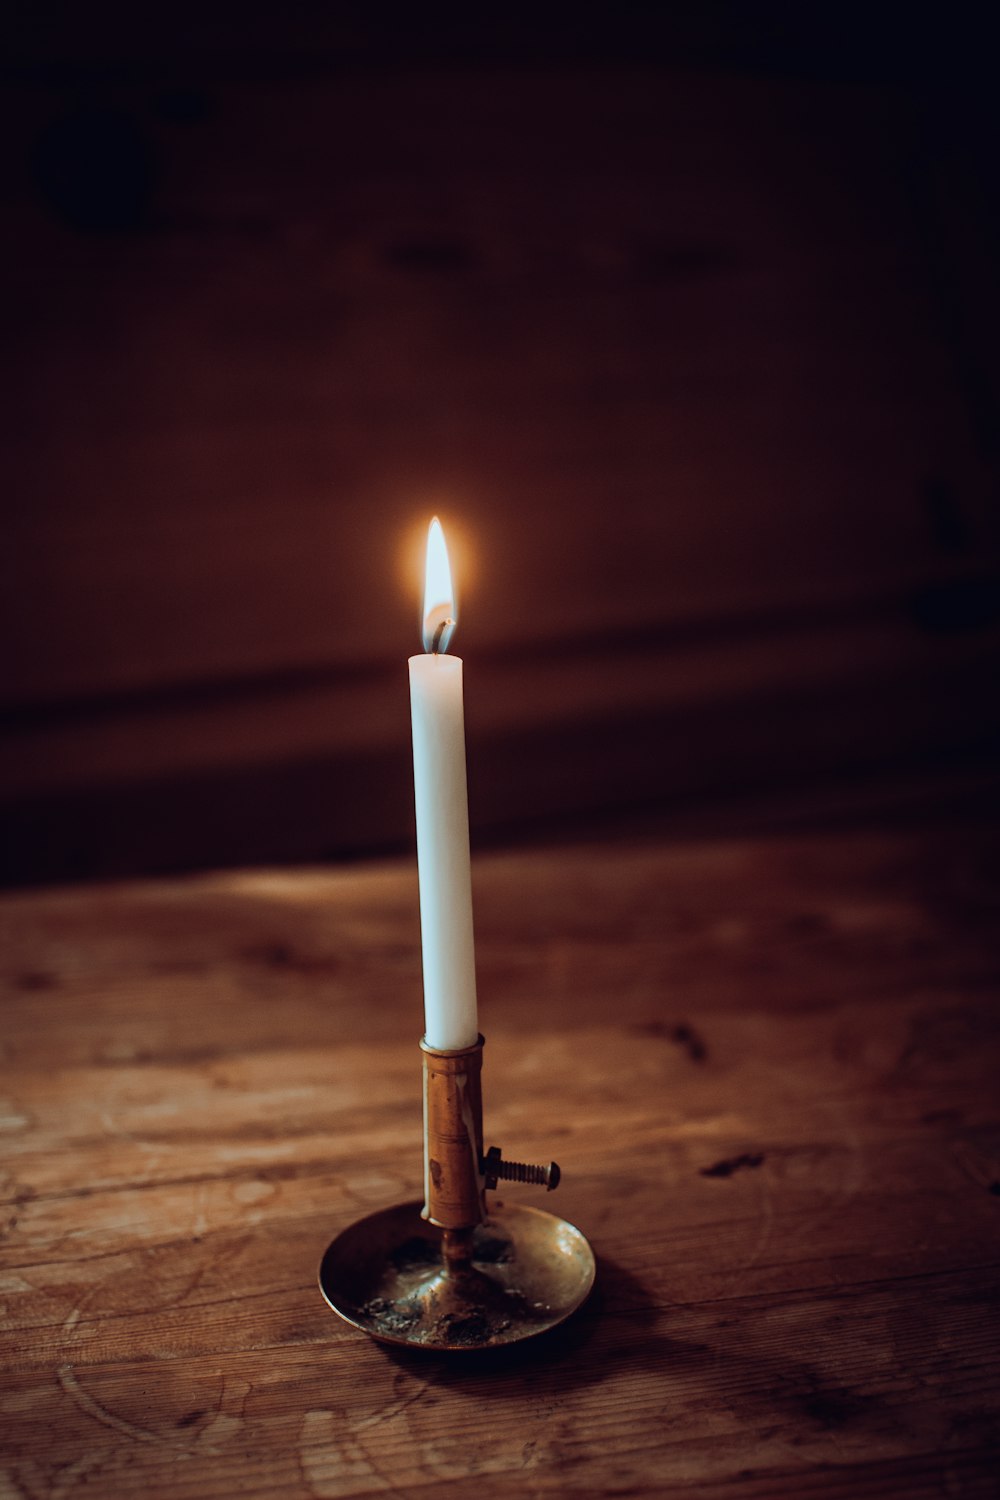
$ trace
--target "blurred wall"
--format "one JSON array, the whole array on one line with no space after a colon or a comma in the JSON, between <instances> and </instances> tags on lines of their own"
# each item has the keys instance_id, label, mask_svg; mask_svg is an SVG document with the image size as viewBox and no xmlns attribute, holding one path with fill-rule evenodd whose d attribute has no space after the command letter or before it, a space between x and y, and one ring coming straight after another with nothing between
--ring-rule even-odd
<instances>
[{"instance_id":1,"label":"blurred wall","mask_svg":"<svg viewBox=\"0 0 1000 1500\"><path fill-rule=\"evenodd\" d=\"M992 766L997 739L996 303L990 125L959 59L920 52L910 68L823 51L816 35L747 37L738 6L581 36L468 29L454 41L380 31L361 8L307 8L292 19L254 7L229 17L187 17L188 33L119 12L102 32L69 7L48 27L22 19L5 87L5 644L0 802L7 879L51 878L246 860L320 857L406 845L412 826L405 657L416 650L421 532L435 509L447 525L461 590L474 830L493 837L867 776Z\"/></svg>"}]
</instances>

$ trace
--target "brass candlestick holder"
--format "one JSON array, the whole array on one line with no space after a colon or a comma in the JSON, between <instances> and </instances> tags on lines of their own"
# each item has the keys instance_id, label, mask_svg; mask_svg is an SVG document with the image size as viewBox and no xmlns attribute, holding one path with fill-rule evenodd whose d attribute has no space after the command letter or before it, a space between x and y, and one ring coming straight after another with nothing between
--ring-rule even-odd
<instances>
[{"instance_id":1,"label":"brass candlestick holder","mask_svg":"<svg viewBox=\"0 0 1000 1500\"><path fill-rule=\"evenodd\" d=\"M504 1161L499 1147L483 1153L482 1036L473 1046L450 1052L423 1043L425 1203L411 1202L381 1210L351 1225L329 1245L319 1269L319 1285L327 1302L344 1320L381 1341L438 1350L472 1350L513 1343L540 1334L565 1320L585 1300L595 1281L595 1263L591 1247L577 1228L551 1213L485 1199L499 1181L531 1182L554 1190L561 1176L555 1162L544 1167Z\"/></svg>"}]
</instances>

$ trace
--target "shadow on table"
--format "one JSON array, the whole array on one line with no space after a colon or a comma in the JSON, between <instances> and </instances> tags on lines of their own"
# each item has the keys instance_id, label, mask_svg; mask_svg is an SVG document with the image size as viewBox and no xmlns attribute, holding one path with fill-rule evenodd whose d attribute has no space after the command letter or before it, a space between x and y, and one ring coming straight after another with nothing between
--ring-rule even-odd
<instances>
[{"instance_id":1,"label":"shadow on table","mask_svg":"<svg viewBox=\"0 0 1000 1500\"><path fill-rule=\"evenodd\" d=\"M864 1388L864 1371L848 1385L833 1368L745 1345L734 1345L725 1335L732 1317L706 1324L706 1338L679 1337L675 1329L685 1322L685 1309L655 1302L641 1281L615 1262L599 1257L596 1287L585 1305L562 1326L521 1344L478 1352L433 1353L382 1345L383 1355L401 1370L430 1379L435 1386L471 1398L512 1399L526 1394L554 1397L625 1376L646 1376L664 1382L664 1400L694 1384L709 1408L715 1406L751 1424L780 1417L813 1432L865 1427L884 1419L885 1399Z\"/></svg>"}]
</instances>

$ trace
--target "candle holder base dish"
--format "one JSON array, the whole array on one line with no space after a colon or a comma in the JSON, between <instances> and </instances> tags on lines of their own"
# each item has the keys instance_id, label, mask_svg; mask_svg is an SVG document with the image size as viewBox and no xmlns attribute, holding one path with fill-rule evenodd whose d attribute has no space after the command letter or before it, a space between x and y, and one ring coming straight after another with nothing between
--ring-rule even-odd
<instances>
[{"instance_id":1,"label":"candle holder base dish","mask_svg":"<svg viewBox=\"0 0 1000 1500\"><path fill-rule=\"evenodd\" d=\"M585 1301L595 1281L595 1259L589 1243L575 1226L543 1210L491 1201L485 1221L467 1230L445 1231L422 1217L422 1203L412 1202L381 1210L349 1226L329 1246L320 1265L319 1286L328 1304L343 1319L379 1341L434 1350L473 1350L508 1345L539 1335L563 1322Z\"/></svg>"}]
</instances>

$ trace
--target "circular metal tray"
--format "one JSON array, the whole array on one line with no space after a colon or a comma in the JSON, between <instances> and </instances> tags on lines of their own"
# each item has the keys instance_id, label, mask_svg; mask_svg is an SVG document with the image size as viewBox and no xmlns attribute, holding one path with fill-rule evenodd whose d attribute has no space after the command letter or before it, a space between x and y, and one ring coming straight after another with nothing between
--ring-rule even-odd
<instances>
[{"instance_id":1,"label":"circular metal tray","mask_svg":"<svg viewBox=\"0 0 1000 1500\"><path fill-rule=\"evenodd\" d=\"M595 1281L595 1262L592 1250L584 1235L567 1221L538 1209L492 1202L487 1220L473 1231L471 1260L461 1267L446 1266L441 1252L442 1231L421 1217L422 1203L412 1202L382 1210L350 1225L329 1245L319 1269L319 1284L326 1301L344 1320L383 1342L439 1350L472 1350L514 1343L542 1333L564 1321L585 1301Z\"/></svg>"}]
</instances>

